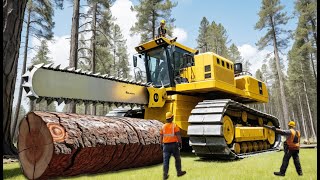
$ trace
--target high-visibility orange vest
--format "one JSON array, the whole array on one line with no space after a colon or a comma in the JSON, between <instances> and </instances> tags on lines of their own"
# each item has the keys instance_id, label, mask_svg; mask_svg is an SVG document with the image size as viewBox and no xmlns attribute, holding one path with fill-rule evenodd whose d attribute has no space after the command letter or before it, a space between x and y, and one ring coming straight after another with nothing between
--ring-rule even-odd
<instances>
[{"instance_id":1,"label":"high-visibility orange vest","mask_svg":"<svg viewBox=\"0 0 320 180\"><path fill-rule=\"evenodd\" d=\"M288 149L291 150L299 150L300 146L300 132L293 129L290 129L291 133L291 135L287 138L286 143L287 141ZM296 132L297 134L296 140L295 138Z\"/></svg>"},{"instance_id":2,"label":"high-visibility orange vest","mask_svg":"<svg viewBox=\"0 0 320 180\"><path fill-rule=\"evenodd\" d=\"M160 131L160 134L164 135L163 136L163 143L167 143L178 142L178 139L176 135L175 134L175 133L180 131L178 126L173 123L165 123Z\"/></svg>"}]
</instances>

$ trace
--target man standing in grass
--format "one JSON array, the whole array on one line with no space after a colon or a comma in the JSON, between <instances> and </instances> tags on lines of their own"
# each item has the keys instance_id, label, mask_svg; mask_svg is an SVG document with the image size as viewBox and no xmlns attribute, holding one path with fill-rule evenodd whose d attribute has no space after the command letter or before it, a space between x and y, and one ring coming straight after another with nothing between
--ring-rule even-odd
<instances>
[{"instance_id":1,"label":"man standing in grass","mask_svg":"<svg viewBox=\"0 0 320 180\"><path fill-rule=\"evenodd\" d=\"M167 112L166 115L166 119L167 123L165 123L160 131L160 142L163 149L163 179L168 179L169 175L168 174L169 166L169 162L171 155L172 154L175 158L175 163L177 174L178 177L183 175L187 173L186 172L181 170L181 165L180 150L182 147L182 142L179 127L172 122L173 120L173 115L171 112Z\"/></svg>"},{"instance_id":2,"label":"man standing in grass","mask_svg":"<svg viewBox=\"0 0 320 180\"><path fill-rule=\"evenodd\" d=\"M289 163L291 156L293 157L294 163L297 173L301 176L303 175L301 166L299 158L300 138L300 132L295 129L295 123L294 121L290 121L288 124L289 130L285 130L277 129L277 128L273 126L271 129L272 129L277 133L278 133L287 137L286 141L284 143L284 155L282 164L280 170L280 172L274 172L274 175L279 176L285 176L285 173Z\"/></svg>"}]
</instances>

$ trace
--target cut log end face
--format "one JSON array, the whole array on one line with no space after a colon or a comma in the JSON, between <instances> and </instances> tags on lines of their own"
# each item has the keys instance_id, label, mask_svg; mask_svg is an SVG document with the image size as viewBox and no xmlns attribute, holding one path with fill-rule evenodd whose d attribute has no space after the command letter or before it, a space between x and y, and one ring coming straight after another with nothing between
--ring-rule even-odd
<instances>
[{"instance_id":1,"label":"cut log end face","mask_svg":"<svg viewBox=\"0 0 320 180\"><path fill-rule=\"evenodd\" d=\"M53 141L51 135L49 131L46 127L46 124L41 120L42 119L31 112L28 116L21 121L18 140L19 157L23 171L23 172L28 179L35 179L41 176L46 169L52 157L53 151Z\"/></svg>"}]
</instances>

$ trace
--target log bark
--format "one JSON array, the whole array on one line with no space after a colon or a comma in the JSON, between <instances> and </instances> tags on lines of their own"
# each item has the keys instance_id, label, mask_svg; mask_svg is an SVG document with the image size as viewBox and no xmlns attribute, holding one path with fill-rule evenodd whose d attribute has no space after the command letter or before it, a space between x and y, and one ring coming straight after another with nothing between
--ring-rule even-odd
<instances>
[{"instance_id":1,"label":"log bark","mask_svg":"<svg viewBox=\"0 0 320 180\"><path fill-rule=\"evenodd\" d=\"M18 141L19 157L22 169L25 176L29 179L44 179L68 176L73 176L81 174L88 174L105 172L150 165L162 162L162 151L160 147L160 130L163 124L156 120L149 120L121 117L110 117L72 114L52 112L45 112L35 111L27 114L20 124Z\"/></svg>"}]
</instances>

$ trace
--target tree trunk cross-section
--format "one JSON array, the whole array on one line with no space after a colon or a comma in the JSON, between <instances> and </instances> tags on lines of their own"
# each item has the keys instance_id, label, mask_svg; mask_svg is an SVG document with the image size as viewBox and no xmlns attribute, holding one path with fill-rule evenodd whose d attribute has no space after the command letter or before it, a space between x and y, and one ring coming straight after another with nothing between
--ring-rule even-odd
<instances>
[{"instance_id":1,"label":"tree trunk cross-section","mask_svg":"<svg viewBox=\"0 0 320 180\"><path fill-rule=\"evenodd\" d=\"M37 111L28 113L24 119L20 122L18 142L19 157L24 175L29 179L45 179L66 176L73 176L81 174L90 174L144 166L160 163L162 162L162 151L160 145L160 130L163 124L156 120L149 120L121 117L110 117L85 115L51 112L41 112Z\"/></svg>"}]
</instances>

